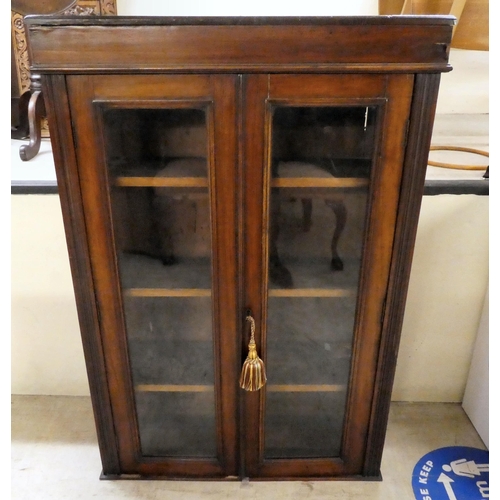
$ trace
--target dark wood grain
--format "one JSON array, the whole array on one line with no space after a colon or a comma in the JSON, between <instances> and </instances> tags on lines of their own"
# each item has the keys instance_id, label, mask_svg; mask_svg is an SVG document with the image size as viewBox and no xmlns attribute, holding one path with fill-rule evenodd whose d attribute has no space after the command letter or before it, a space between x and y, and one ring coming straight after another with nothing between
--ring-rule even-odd
<instances>
[{"instance_id":1,"label":"dark wood grain","mask_svg":"<svg viewBox=\"0 0 500 500\"><path fill-rule=\"evenodd\" d=\"M124 321L121 313L120 286L113 249L112 226L106 183L106 170L95 167L105 162L98 125L94 120L92 98L94 93L92 80L89 76L82 78L68 78L69 93L73 116L73 123L76 133L77 153L82 201L85 213L86 224L89 229L88 244L90 258L93 271L95 292L98 305L103 347L105 353L107 377L113 410L115 430L119 444L121 472L126 472L134 460L133 451L138 448L138 437L135 431L135 414L132 407L133 395L129 373L126 368L128 357ZM128 441L133 441L135 445L131 445ZM91 207L99 207L98 211Z\"/></svg>"},{"instance_id":2,"label":"dark wood grain","mask_svg":"<svg viewBox=\"0 0 500 500\"><path fill-rule=\"evenodd\" d=\"M450 26L455 24L456 19L452 16L442 15L422 15L418 16L412 15L348 16L245 16L238 17L230 16L211 16L207 17L197 16L179 17L157 16L118 16L111 18L101 18L97 24L104 26L153 26L157 25L184 26L220 26L263 26L267 25L274 26L296 26L300 25L311 26L323 25L328 26L389 25L401 25L405 26L420 25L441 25ZM96 18L92 16L81 16L74 18L51 16L50 17L31 14L27 18L28 24L39 24L57 26L84 26L96 24Z\"/></svg>"},{"instance_id":3,"label":"dark wood grain","mask_svg":"<svg viewBox=\"0 0 500 500\"><path fill-rule=\"evenodd\" d=\"M143 22L139 19L115 18L101 18L97 23L80 19L71 24L63 19L56 20L39 17L26 19L30 43L30 59L33 70L86 72L91 71L127 71L131 66L136 71L205 71L215 67L219 72L288 71L377 71L444 71L448 69L448 49L450 41L452 18L424 18L420 24L413 18L406 24L402 18L365 18L357 23L334 18L316 21L314 25L296 22L291 26L269 20L258 24L218 23L213 21L171 24L168 19Z\"/></svg>"},{"instance_id":4,"label":"dark wood grain","mask_svg":"<svg viewBox=\"0 0 500 500\"><path fill-rule=\"evenodd\" d=\"M395 240L385 309L383 319L376 383L367 450L364 467L364 473L369 476L379 474L393 384L408 287L421 202L424 188L425 177L440 78L439 74L433 75L417 75L410 117L407 144L402 175L401 190L394 241Z\"/></svg>"},{"instance_id":5,"label":"dark wood grain","mask_svg":"<svg viewBox=\"0 0 500 500\"><path fill-rule=\"evenodd\" d=\"M87 371L104 474L118 474L120 470L119 459L106 371L97 304L95 300L93 275L88 248L84 209L82 204L77 160L73 146L74 140L71 124L70 111L65 80L64 76L46 76L43 81L47 103L47 113L52 125L52 133L51 137L60 199L78 314Z\"/></svg>"},{"instance_id":6,"label":"dark wood grain","mask_svg":"<svg viewBox=\"0 0 500 500\"><path fill-rule=\"evenodd\" d=\"M244 306L252 315L256 323L255 338L259 354L266 363L266 352L261 350L265 339L263 332L266 321L266 305L267 249L266 240L268 220L267 216L268 194L264 187L269 152L264 140L268 133L266 119L265 99L268 97L269 75L253 75L243 78L244 106L242 110L244 136L242 144L244 163L243 175L241 181L244 197L243 201L244 205L244 247L242 256L244 264ZM247 392L240 390L243 408L242 413L242 429L245 471L250 477L259 476L262 459L263 431L263 391ZM244 333L240 349L241 366L247 355L250 332L242 311L242 326Z\"/></svg>"},{"instance_id":7,"label":"dark wood grain","mask_svg":"<svg viewBox=\"0 0 500 500\"><path fill-rule=\"evenodd\" d=\"M225 476L237 476L239 472L239 421L238 417L239 399L239 391L235 381L239 378L240 324L241 298L239 294L239 284L238 269L239 263L237 226L239 214L236 186L237 181L238 141L237 111L239 92L239 79L233 75L210 77L214 102L213 132L214 140L211 193L212 201L212 216L214 276L214 311L216 340L214 347L215 351L217 383L219 390L219 433L221 445L220 456L225 468Z\"/></svg>"}]
</instances>

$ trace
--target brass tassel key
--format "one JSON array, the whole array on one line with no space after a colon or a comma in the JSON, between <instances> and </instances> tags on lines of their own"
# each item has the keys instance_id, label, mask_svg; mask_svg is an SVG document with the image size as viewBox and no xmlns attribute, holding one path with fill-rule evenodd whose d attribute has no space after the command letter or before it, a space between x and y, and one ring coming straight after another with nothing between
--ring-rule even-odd
<instances>
[{"instance_id":1,"label":"brass tassel key","mask_svg":"<svg viewBox=\"0 0 500 500\"><path fill-rule=\"evenodd\" d=\"M255 321L252 316L248 315L245 319L251 323L251 336L249 344L249 353L242 367L240 379L240 387L247 391L256 391L262 388L265 384L267 380L264 363L259 357L257 353L255 339Z\"/></svg>"}]
</instances>

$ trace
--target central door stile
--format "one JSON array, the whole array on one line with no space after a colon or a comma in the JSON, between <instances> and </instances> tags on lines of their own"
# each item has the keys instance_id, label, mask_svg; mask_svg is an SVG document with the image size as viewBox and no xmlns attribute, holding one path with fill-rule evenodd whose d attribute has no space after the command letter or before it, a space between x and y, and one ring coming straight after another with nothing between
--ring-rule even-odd
<instances>
[{"instance_id":1,"label":"central door stile","mask_svg":"<svg viewBox=\"0 0 500 500\"><path fill-rule=\"evenodd\" d=\"M239 315L241 304L238 246L240 208L238 186L239 147L238 143L239 127L239 118L240 78L236 75L212 75L211 79L214 99L214 155L213 187L211 199L212 209L216 219L212 221L214 234L213 245L214 269L215 320L214 331L219 333L215 337L216 377L218 387L216 396L218 415L219 454L227 476L239 476L239 397L237 383L239 372L239 342L240 338Z\"/></svg>"},{"instance_id":2,"label":"central door stile","mask_svg":"<svg viewBox=\"0 0 500 500\"><path fill-rule=\"evenodd\" d=\"M250 338L250 330L246 317L246 310L250 310L255 323L255 338L259 354L265 364L266 360L265 339L265 307L267 296L267 265L266 250L268 197L266 187L268 156L263 131L267 130L265 102L268 96L269 78L268 74L254 74L244 76L243 92L244 104L242 111L243 117L243 127L245 131L243 147L243 161L244 169L242 178L244 187L243 197L244 209L244 270L244 309L240 313L243 336L241 346L241 364L248 354L248 345ZM263 457L263 420L265 400L265 386L262 390L248 392L240 389L242 404L241 434L244 445L243 455L245 476L258 477Z\"/></svg>"}]
</instances>

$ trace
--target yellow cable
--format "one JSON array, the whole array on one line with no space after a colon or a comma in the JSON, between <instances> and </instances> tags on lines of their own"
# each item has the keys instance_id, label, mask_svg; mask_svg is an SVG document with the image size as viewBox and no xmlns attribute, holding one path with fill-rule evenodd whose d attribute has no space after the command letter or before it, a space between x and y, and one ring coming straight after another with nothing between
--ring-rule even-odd
<instances>
[{"instance_id":1,"label":"yellow cable","mask_svg":"<svg viewBox=\"0 0 500 500\"><path fill-rule=\"evenodd\" d=\"M429 160L427 165L434 166L444 168L464 170L485 170L487 167L487 165L464 165L442 162L433 161ZM466 152L480 155L484 156L489 157L489 153L485 151L471 148L456 146L431 146L429 151L453 151Z\"/></svg>"}]
</instances>

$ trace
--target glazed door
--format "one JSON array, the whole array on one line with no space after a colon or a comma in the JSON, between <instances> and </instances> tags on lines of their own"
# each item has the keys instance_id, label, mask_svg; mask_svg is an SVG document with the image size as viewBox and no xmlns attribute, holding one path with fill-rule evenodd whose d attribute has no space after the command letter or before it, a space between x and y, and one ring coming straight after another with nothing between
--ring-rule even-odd
<instances>
[{"instance_id":1,"label":"glazed door","mask_svg":"<svg viewBox=\"0 0 500 500\"><path fill-rule=\"evenodd\" d=\"M377 389L378 354L393 241L413 80L410 75L98 75L67 77L67 81L83 210L102 349L120 472L170 477L315 477L360 475L371 466L365 452L375 430L370 427L372 402ZM245 323L247 313L255 320L257 349L267 368L267 384L257 392L247 392L237 387L242 363L246 356L250 332Z\"/></svg>"},{"instance_id":2,"label":"glazed door","mask_svg":"<svg viewBox=\"0 0 500 500\"><path fill-rule=\"evenodd\" d=\"M371 438L370 413L377 381L377 363L385 296L388 279L413 81L410 75L257 75L246 78L244 120L245 210L245 304L255 319L257 351L267 367L267 383L260 391L243 393L245 475L252 477L289 477L354 476L364 473L366 442ZM247 331L242 348L249 342Z\"/></svg>"},{"instance_id":3,"label":"glazed door","mask_svg":"<svg viewBox=\"0 0 500 500\"><path fill-rule=\"evenodd\" d=\"M125 474L142 474L181 477L224 477L237 475L237 386L239 355L238 292L236 270L236 201L234 177L237 160L237 78L232 76L109 76L76 76L67 78L79 171L81 191L99 320L100 332L121 472Z\"/></svg>"}]
</instances>

